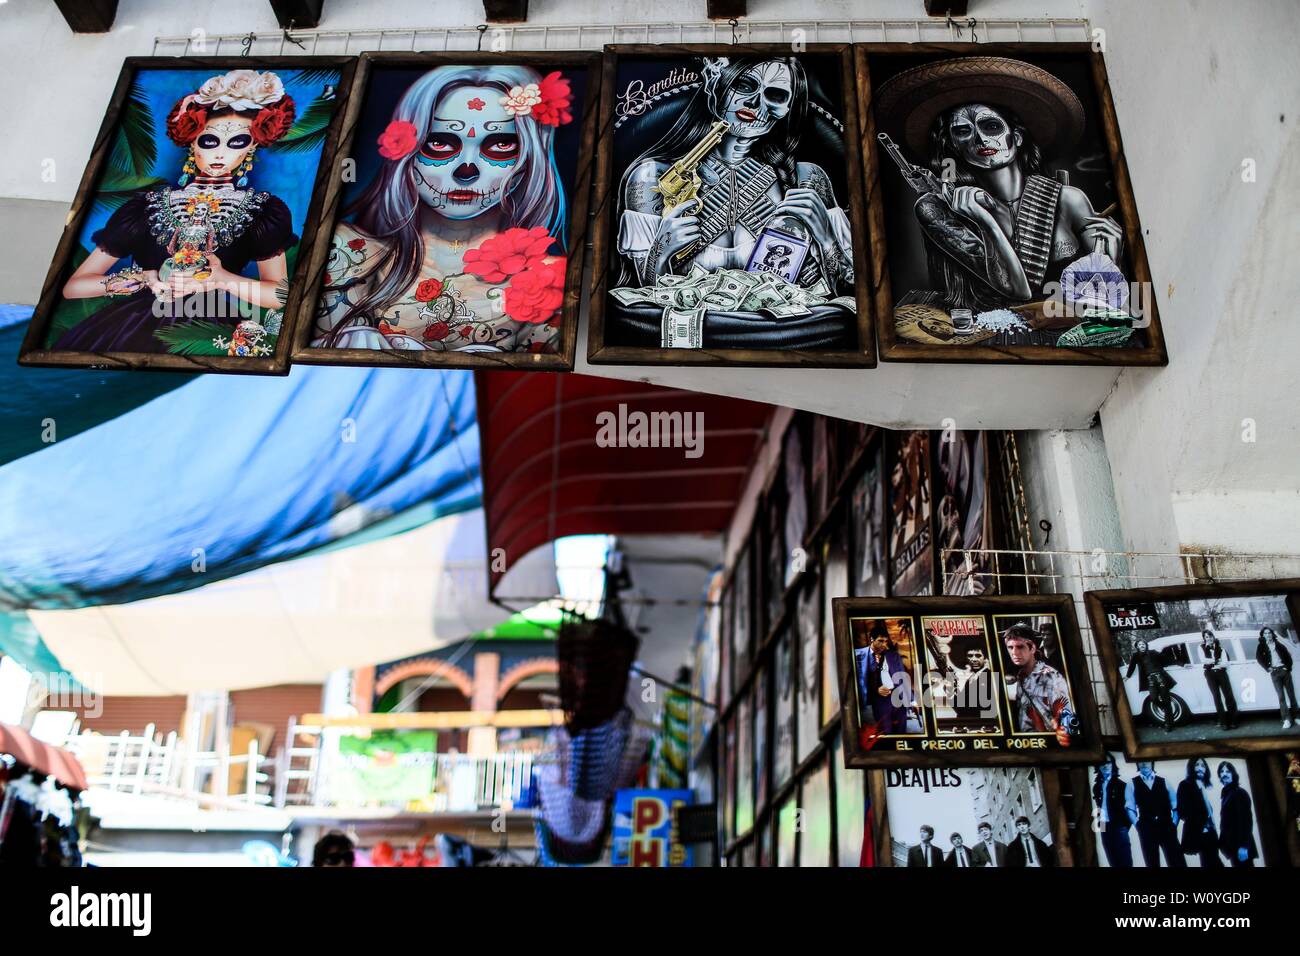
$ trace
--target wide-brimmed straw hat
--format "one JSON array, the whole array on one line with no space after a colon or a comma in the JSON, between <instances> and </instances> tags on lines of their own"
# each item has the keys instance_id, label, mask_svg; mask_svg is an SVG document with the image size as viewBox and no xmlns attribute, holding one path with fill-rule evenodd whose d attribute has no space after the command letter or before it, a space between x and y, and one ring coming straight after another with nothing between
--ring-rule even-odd
<instances>
[{"instance_id":1,"label":"wide-brimmed straw hat","mask_svg":"<svg viewBox=\"0 0 1300 956\"><path fill-rule=\"evenodd\" d=\"M1014 111L1044 153L1060 153L1077 144L1085 125L1084 109L1077 95L1062 81L1044 69L1029 63L1007 57L954 57L905 70L884 82L873 98L878 129L901 139L909 149L922 156L929 153L929 132L936 117L951 108L969 103L981 103Z\"/></svg>"}]
</instances>

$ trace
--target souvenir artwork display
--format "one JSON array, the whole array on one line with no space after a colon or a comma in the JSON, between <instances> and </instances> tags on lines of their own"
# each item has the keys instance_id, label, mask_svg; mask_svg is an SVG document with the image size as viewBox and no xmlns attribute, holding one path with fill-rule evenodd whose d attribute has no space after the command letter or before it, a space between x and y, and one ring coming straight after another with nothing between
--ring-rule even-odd
<instances>
[{"instance_id":1,"label":"souvenir artwork display","mask_svg":"<svg viewBox=\"0 0 1300 956\"><path fill-rule=\"evenodd\" d=\"M127 58L20 353L21 364L117 368L156 368L222 372L285 373L289 362L288 325L305 295L300 238L318 233L319 209L335 154L339 109L350 87L355 61L345 57L195 58Z\"/></svg>"},{"instance_id":2,"label":"souvenir artwork display","mask_svg":"<svg viewBox=\"0 0 1300 956\"><path fill-rule=\"evenodd\" d=\"M873 242L876 318L883 357L905 361L1039 362L1061 364L1163 365L1166 359L1150 274L1102 56L1086 44L982 44L977 56L965 45L862 44L856 50L860 101L871 105L864 119L864 155Z\"/></svg>"},{"instance_id":3,"label":"souvenir artwork display","mask_svg":"<svg viewBox=\"0 0 1300 956\"><path fill-rule=\"evenodd\" d=\"M806 581L799 594L794 629L797 645L794 656L797 665L795 723L797 734L795 764L800 765L810 756L820 740L822 722L820 708L821 677L819 663L823 650L821 638L821 591L816 578Z\"/></svg>"},{"instance_id":4,"label":"souvenir artwork display","mask_svg":"<svg viewBox=\"0 0 1300 956\"><path fill-rule=\"evenodd\" d=\"M833 538L827 545L823 579L823 601L821 625L822 665L822 695L821 726L825 728L839 712L841 696L837 673L833 603L835 598L848 596L849 560L843 540Z\"/></svg>"},{"instance_id":5,"label":"souvenir artwork display","mask_svg":"<svg viewBox=\"0 0 1300 956\"><path fill-rule=\"evenodd\" d=\"M992 518L988 498L987 440L983 431L955 430L940 432L934 447L935 504L938 533L937 548L940 565L942 593L953 595L977 595L996 590L996 583L989 571L991 562L986 551L992 548Z\"/></svg>"},{"instance_id":6,"label":"souvenir artwork display","mask_svg":"<svg viewBox=\"0 0 1300 956\"><path fill-rule=\"evenodd\" d=\"M866 305L865 255L856 96L848 45L815 44L698 46L606 46L595 206L603 212L596 229L589 354L592 363L874 366L874 347Z\"/></svg>"},{"instance_id":7,"label":"souvenir artwork display","mask_svg":"<svg viewBox=\"0 0 1300 956\"><path fill-rule=\"evenodd\" d=\"M300 327L294 361L356 365L388 364L564 370L572 369L598 84L598 53L527 53L518 54L376 53L362 55L344 146L355 165L352 176L333 187L326 202L333 233L320 239L313 262L316 297Z\"/></svg>"},{"instance_id":8,"label":"souvenir artwork display","mask_svg":"<svg viewBox=\"0 0 1300 956\"><path fill-rule=\"evenodd\" d=\"M803 812L803 826L799 835L799 867L830 867L833 853L832 840L831 770L825 758L819 759L816 767L804 776L800 792L800 808Z\"/></svg>"},{"instance_id":9,"label":"souvenir artwork display","mask_svg":"<svg viewBox=\"0 0 1300 956\"><path fill-rule=\"evenodd\" d=\"M853 548L853 596L885 596L887 568L884 554L887 537L885 522L884 491L881 456L884 442L877 441L867 450L868 463L851 496L851 541Z\"/></svg>"},{"instance_id":10,"label":"souvenir artwork display","mask_svg":"<svg viewBox=\"0 0 1300 956\"><path fill-rule=\"evenodd\" d=\"M760 815L767 804L771 791L771 737L769 731L772 709L767 668L761 664L755 671L753 687L753 723L752 732L754 743L753 749L755 792L755 814Z\"/></svg>"},{"instance_id":11,"label":"souvenir artwork display","mask_svg":"<svg viewBox=\"0 0 1300 956\"><path fill-rule=\"evenodd\" d=\"M773 719L773 788L778 789L792 778L795 767L795 704L794 665L790 627L785 627L776 642L773 660L774 680Z\"/></svg>"},{"instance_id":12,"label":"souvenir artwork display","mask_svg":"<svg viewBox=\"0 0 1300 956\"><path fill-rule=\"evenodd\" d=\"M1085 601L1102 656L1103 670L1114 701L1126 752L1136 758L1198 756L1210 745L1224 753L1294 749L1300 741L1296 664L1300 662L1300 580L1281 580L1086 592Z\"/></svg>"},{"instance_id":13,"label":"souvenir artwork display","mask_svg":"<svg viewBox=\"0 0 1300 956\"><path fill-rule=\"evenodd\" d=\"M838 670L841 686L853 688L841 705L846 754L850 766L946 766L1079 761L1101 752L1096 713L1071 601L1068 595L1035 595L1026 597L843 599L834 601Z\"/></svg>"}]
</instances>

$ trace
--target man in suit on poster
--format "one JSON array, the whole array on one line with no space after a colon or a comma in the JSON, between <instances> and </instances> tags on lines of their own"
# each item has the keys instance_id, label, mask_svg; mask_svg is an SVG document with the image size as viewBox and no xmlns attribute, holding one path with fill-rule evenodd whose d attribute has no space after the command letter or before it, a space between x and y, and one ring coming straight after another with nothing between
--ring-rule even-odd
<instances>
[{"instance_id":1,"label":"man in suit on poster","mask_svg":"<svg viewBox=\"0 0 1300 956\"><path fill-rule=\"evenodd\" d=\"M1162 849L1169 867L1186 867L1186 861L1177 837L1177 817L1166 780L1155 773L1154 763L1147 761L1138 763L1139 774L1132 779L1133 795L1138 815L1136 827L1145 864L1149 868L1161 866L1160 856Z\"/></svg>"},{"instance_id":2,"label":"man in suit on poster","mask_svg":"<svg viewBox=\"0 0 1300 956\"><path fill-rule=\"evenodd\" d=\"M1042 840L1030 831L1030 821L1026 816L1016 818L1017 834L1007 849L1007 866L1013 868L1023 868L1056 867L1055 852Z\"/></svg>"},{"instance_id":3,"label":"man in suit on poster","mask_svg":"<svg viewBox=\"0 0 1300 956\"><path fill-rule=\"evenodd\" d=\"M928 825L921 825L920 830L920 843L909 848L907 864L908 867L936 868L944 866L944 855L940 849L933 845L934 828Z\"/></svg>"},{"instance_id":4,"label":"man in suit on poster","mask_svg":"<svg viewBox=\"0 0 1300 956\"><path fill-rule=\"evenodd\" d=\"M964 839L960 833L955 832L950 836L952 847L945 859L945 865L950 868L970 868L975 866L972 850L964 845Z\"/></svg>"},{"instance_id":5,"label":"man in suit on poster","mask_svg":"<svg viewBox=\"0 0 1300 956\"><path fill-rule=\"evenodd\" d=\"M978 867L1004 868L1007 864L1007 849L1006 845L994 839L991 825L986 822L978 824L978 841L972 849L973 864Z\"/></svg>"}]
</instances>

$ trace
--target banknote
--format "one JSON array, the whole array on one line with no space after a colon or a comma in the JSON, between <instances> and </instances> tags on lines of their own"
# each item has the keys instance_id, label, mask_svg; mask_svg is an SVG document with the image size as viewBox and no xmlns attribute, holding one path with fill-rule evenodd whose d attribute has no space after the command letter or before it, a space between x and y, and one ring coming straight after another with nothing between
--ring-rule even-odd
<instances>
[{"instance_id":1,"label":"banknote","mask_svg":"<svg viewBox=\"0 0 1300 956\"><path fill-rule=\"evenodd\" d=\"M683 309L669 307L664 310L661 326L661 348L701 348L705 308Z\"/></svg>"}]
</instances>

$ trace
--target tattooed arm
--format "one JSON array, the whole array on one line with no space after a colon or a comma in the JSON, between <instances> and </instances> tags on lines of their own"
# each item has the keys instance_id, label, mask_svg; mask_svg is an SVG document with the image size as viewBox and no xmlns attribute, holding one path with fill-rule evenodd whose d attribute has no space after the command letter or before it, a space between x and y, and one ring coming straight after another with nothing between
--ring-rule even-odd
<instances>
[{"instance_id":1,"label":"tattooed arm","mask_svg":"<svg viewBox=\"0 0 1300 956\"><path fill-rule=\"evenodd\" d=\"M657 189L659 178L667 167L652 160L644 160L631 171L624 189L623 202L624 208L618 244L619 251L631 260L641 285L653 285L660 276L673 272L672 255L700 236L696 214L699 204L694 199L665 212L662 198Z\"/></svg>"},{"instance_id":2,"label":"tattooed arm","mask_svg":"<svg viewBox=\"0 0 1300 956\"><path fill-rule=\"evenodd\" d=\"M799 185L787 190L775 213L793 215L805 224L817 246L828 284L834 287L840 283L853 283L853 261L851 232L847 217L837 205L829 177L819 165L812 163L798 163Z\"/></svg>"},{"instance_id":3,"label":"tattooed arm","mask_svg":"<svg viewBox=\"0 0 1300 956\"><path fill-rule=\"evenodd\" d=\"M326 264L325 284L316 306L315 330L318 335L331 333L337 328L354 305L362 299L368 282L383 263L388 248L386 244L360 231L350 224L345 222L339 224L332 239L330 254Z\"/></svg>"},{"instance_id":4,"label":"tattooed arm","mask_svg":"<svg viewBox=\"0 0 1300 956\"><path fill-rule=\"evenodd\" d=\"M927 193L918 199L915 206L915 213L922 229L944 256L999 293L1013 300L1027 301L1033 296L1025 272L1009 240L992 215L978 199L975 187L956 187L952 206L934 193Z\"/></svg>"}]
</instances>

